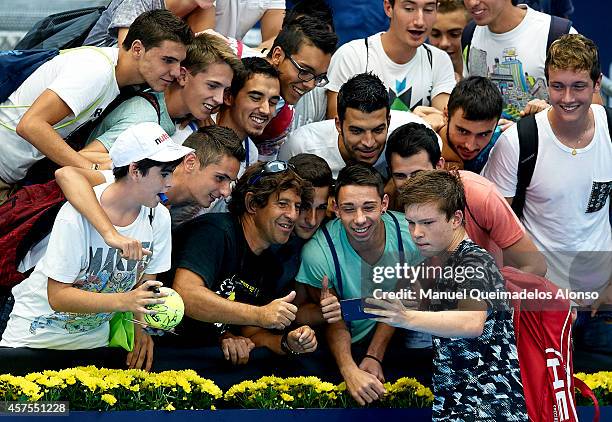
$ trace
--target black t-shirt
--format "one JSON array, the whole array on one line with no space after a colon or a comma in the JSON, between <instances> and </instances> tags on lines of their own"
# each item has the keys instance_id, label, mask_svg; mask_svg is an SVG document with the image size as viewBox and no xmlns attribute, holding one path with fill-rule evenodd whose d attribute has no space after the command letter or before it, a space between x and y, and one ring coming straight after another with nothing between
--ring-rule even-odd
<instances>
[{"instance_id":1,"label":"black t-shirt","mask_svg":"<svg viewBox=\"0 0 612 422\"><path fill-rule=\"evenodd\" d=\"M293 234L292 234L289 240L286 244L278 245L271 245L270 251L278 262L281 269L279 277L275 282L275 288L274 293L275 297L281 297L285 296L290 292L295 289L295 279L298 273L301 262L301 251L306 241Z\"/></svg>"},{"instance_id":2,"label":"black t-shirt","mask_svg":"<svg viewBox=\"0 0 612 422\"><path fill-rule=\"evenodd\" d=\"M274 299L275 284L283 271L277 260L268 249L256 256L250 249L244 236L240 221L229 213L212 213L197 217L177 227L173 232L173 273L179 268L187 269L202 277L207 288L225 298L255 305L262 305ZM207 331L206 335L212 335L210 325L184 317L182 332L186 335L188 330ZM221 324L216 324L218 334L227 328Z\"/></svg>"}]
</instances>

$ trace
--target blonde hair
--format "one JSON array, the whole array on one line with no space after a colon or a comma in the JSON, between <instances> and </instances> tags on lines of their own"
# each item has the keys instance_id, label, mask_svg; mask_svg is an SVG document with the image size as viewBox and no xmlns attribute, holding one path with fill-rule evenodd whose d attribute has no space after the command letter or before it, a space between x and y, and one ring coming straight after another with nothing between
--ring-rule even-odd
<instances>
[{"instance_id":1,"label":"blonde hair","mask_svg":"<svg viewBox=\"0 0 612 422\"><path fill-rule=\"evenodd\" d=\"M598 80L601 74L597 45L591 39L579 34L567 34L562 36L551 44L547 54L545 65L545 75L548 81L549 69L558 70L587 71L595 84Z\"/></svg>"},{"instance_id":2,"label":"blonde hair","mask_svg":"<svg viewBox=\"0 0 612 422\"><path fill-rule=\"evenodd\" d=\"M211 64L218 63L224 63L230 66L235 75L243 69L241 60L233 52L227 43L217 36L211 34L203 33L195 37L193 42L187 46L187 52L185 60L181 64L186 68L194 75L206 71Z\"/></svg>"}]
</instances>

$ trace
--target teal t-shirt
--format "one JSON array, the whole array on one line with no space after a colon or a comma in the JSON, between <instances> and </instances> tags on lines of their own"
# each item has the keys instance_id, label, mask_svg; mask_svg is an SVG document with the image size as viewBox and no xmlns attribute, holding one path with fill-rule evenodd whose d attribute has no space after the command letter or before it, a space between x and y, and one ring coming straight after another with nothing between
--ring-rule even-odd
<instances>
[{"instance_id":1,"label":"teal t-shirt","mask_svg":"<svg viewBox=\"0 0 612 422\"><path fill-rule=\"evenodd\" d=\"M95 127L86 144L88 144L97 139L103 144L108 152L118 136L129 127L135 124L143 122L158 122L157 112L151 103L146 99L139 96L135 96L125 101L118 106ZM160 125L171 137L175 131L175 125L170 116L166 107L165 98L163 92L155 92L154 94L158 101L160 109Z\"/></svg>"},{"instance_id":2,"label":"teal t-shirt","mask_svg":"<svg viewBox=\"0 0 612 422\"><path fill-rule=\"evenodd\" d=\"M384 253L376 264L370 265L361 258L350 244L345 229L339 219L334 219L326 225L337 253L342 279L342 294L340 299L349 299L365 297L372 294L373 289L378 288L388 291L395 288L396 279L388 279L379 284L374 282L374 267L388 266L393 267L400 263L399 254L397 229L389 213L393 213L399 223L402 242L404 246L405 261L406 265L417 265L423 260L409 233L408 224L402 213L390 211L382 215L386 236ZM323 276L327 275L330 284L340 296L335 268L331 252L322 230L318 230L311 240L307 242L302 251L301 257L302 261L296 280L320 289ZM376 324L373 319L351 321L351 333L352 343L363 339Z\"/></svg>"}]
</instances>

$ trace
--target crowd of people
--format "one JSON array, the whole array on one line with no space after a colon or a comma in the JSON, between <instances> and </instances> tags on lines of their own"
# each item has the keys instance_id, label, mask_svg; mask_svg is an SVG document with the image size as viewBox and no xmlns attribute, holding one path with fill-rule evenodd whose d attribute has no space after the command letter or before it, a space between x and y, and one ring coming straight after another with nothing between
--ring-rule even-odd
<instances>
[{"instance_id":1,"label":"crowd of people","mask_svg":"<svg viewBox=\"0 0 612 422\"><path fill-rule=\"evenodd\" d=\"M53 365L88 363L116 354L109 351L109 321L118 311L134 313L135 345L120 364L145 370L194 367L204 374L247 378L255 371L290 370L343 379L354 400L364 406L385 394L384 380L409 374L434 387L435 420L528 420L510 302L501 298L476 299L460 292L505 292L503 266L548 279L565 291L575 293L573 347L600 355L603 369L612 362L612 213L612 122L599 94L602 76L596 45L566 21L512 0L381 0L389 27L337 46L336 20L326 3L302 1L284 13L285 1L243 2L113 0L86 38L86 46L64 51L39 67L0 106L0 226L34 202L48 201L53 218L37 216L26 247L20 237L15 262L1 262L0 271L24 274L17 282L1 283L0 372L26 373ZM154 330L143 323L150 305L165 303L161 285L174 288L185 304L185 317L172 333ZM398 266L453 270L411 280L397 275L374 282L378 269ZM248 48L240 39L261 18L262 45ZM398 292L404 289L422 294L403 301L374 291ZM80 145L68 141L85 127L89 129ZM10 230L1 231L6 240L17 239Z\"/></svg>"}]
</instances>

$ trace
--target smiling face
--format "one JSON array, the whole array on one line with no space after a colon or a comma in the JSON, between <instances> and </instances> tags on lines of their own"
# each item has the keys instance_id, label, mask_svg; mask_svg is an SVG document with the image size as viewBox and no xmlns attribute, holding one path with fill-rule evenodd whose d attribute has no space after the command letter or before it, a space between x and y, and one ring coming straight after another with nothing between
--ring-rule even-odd
<instances>
[{"instance_id":1,"label":"smiling face","mask_svg":"<svg viewBox=\"0 0 612 422\"><path fill-rule=\"evenodd\" d=\"M319 227L325 218L328 205L329 187L314 187L314 200L312 206L301 210L295 226L295 234L302 239L307 240L311 238Z\"/></svg>"},{"instance_id":2,"label":"smiling face","mask_svg":"<svg viewBox=\"0 0 612 422\"><path fill-rule=\"evenodd\" d=\"M447 129L447 139L462 160L468 161L476 158L483 148L487 146L490 141L497 124L498 119L484 120L476 121L465 119L462 108L457 108L449 118Z\"/></svg>"},{"instance_id":3,"label":"smiling face","mask_svg":"<svg viewBox=\"0 0 612 422\"><path fill-rule=\"evenodd\" d=\"M554 69L549 69L548 79L549 89L548 87L549 99L555 118L566 124L578 123L586 121L592 102L593 93L599 92L601 77L595 85L587 70L577 71L567 69L561 70Z\"/></svg>"},{"instance_id":4,"label":"smiling face","mask_svg":"<svg viewBox=\"0 0 612 422\"><path fill-rule=\"evenodd\" d=\"M223 102L224 90L230 87L233 76L233 72L230 66L225 63L213 63L204 71L194 75L187 70L180 78L180 84L182 87L181 96L186 108L192 116L198 120L204 120L210 117Z\"/></svg>"},{"instance_id":5,"label":"smiling face","mask_svg":"<svg viewBox=\"0 0 612 422\"><path fill-rule=\"evenodd\" d=\"M261 74L255 74L248 79L243 87L238 93L235 98L231 97L226 103L229 107L229 111L228 115L229 119L228 126L236 131L240 138L247 136L254 137L261 135L264 131L265 127L274 115L276 107L280 99L280 84L278 79Z\"/></svg>"},{"instance_id":6,"label":"smiling face","mask_svg":"<svg viewBox=\"0 0 612 422\"><path fill-rule=\"evenodd\" d=\"M462 10L456 10L448 13L442 13L438 12L437 17L430 34L429 41L432 45L441 49L448 53L451 58L455 71L462 72L462 60L461 37L463 29L467 24L467 20L466 13Z\"/></svg>"},{"instance_id":7,"label":"smiling face","mask_svg":"<svg viewBox=\"0 0 612 422\"><path fill-rule=\"evenodd\" d=\"M236 179L239 170L240 162L234 157L224 155L219 162L210 164L205 167L201 167L194 153L194 161L185 165L193 165L194 167L188 178L185 178L188 190L194 202L203 207L209 207L211 203L218 198L227 198L231 193L231 182Z\"/></svg>"},{"instance_id":8,"label":"smiling face","mask_svg":"<svg viewBox=\"0 0 612 422\"><path fill-rule=\"evenodd\" d=\"M386 211L388 206L388 196L385 194L382 200L375 186L347 185L340 188L337 198L334 202L334 210L341 221L350 242L355 245L367 245L373 242L380 237L380 232L385 229L382 220L382 213ZM375 248L380 245L370 245Z\"/></svg>"},{"instance_id":9,"label":"smiling face","mask_svg":"<svg viewBox=\"0 0 612 422\"><path fill-rule=\"evenodd\" d=\"M131 50L137 59L138 70L144 81L155 91L160 92L167 88L176 79L180 77L180 62L186 58L186 47L181 43L165 40L159 46L145 49L137 39L132 45Z\"/></svg>"},{"instance_id":10,"label":"smiling face","mask_svg":"<svg viewBox=\"0 0 612 422\"><path fill-rule=\"evenodd\" d=\"M392 6L389 0L384 0L384 6L387 16L391 19L389 30L400 42L410 48L417 48L425 42L429 34L436 19L437 9L437 0L395 0L395 4Z\"/></svg>"},{"instance_id":11,"label":"smiling face","mask_svg":"<svg viewBox=\"0 0 612 422\"><path fill-rule=\"evenodd\" d=\"M503 17L506 8L513 7L511 0L464 0L464 5L478 26L485 26L495 22Z\"/></svg>"},{"instance_id":12,"label":"smiling face","mask_svg":"<svg viewBox=\"0 0 612 422\"><path fill-rule=\"evenodd\" d=\"M383 151L386 141L389 122L389 118L386 107L370 113L366 113L356 109L351 108L347 108L344 119L341 124L336 117L336 125L337 129L340 134L339 145L339 149L342 156L347 162L359 162L374 165Z\"/></svg>"},{"instance_id":13,"label":"smiling face","mask_svg":"<svg viewBox=\"0 0 612 422\"><path fill-rule=\"evenodd\" d=\"M405 212L405 217L408 223L411 237L421 254L425 257L430 257L438 255L444 251L448 251L454 243L455 237L455 231L461 227L462 212L458 211L449 221L444 212L440 210L437 202L427 202L427 203L415 204L406 207Z\"/></svg>"},{"instance_id":14,"label":"smiling face","mask_svg":"<svg viewBox=\"0 0 612 422\"><path fill-rule=\"evenodd\" d=\"M281 90L281 94L286 103L291 105L295 105L303 95L315 88L316 84L315 79L305 82L298 77L299 69L292 62L288 55L284 53L280 47L276 47L273 52L272 57L272 63L278 70L280 74ZM291 57L296 64L316 76L321 75L326 73L331 59L331 55L325 53L320 49L309 43L303 41L297 53L291 55Z\"/></svg>"},{"instance_id":15,"label":"smiling face","mask_svg":"<svg viewBox=\"0 0 612 422\"><path fill-rule=\"evenodd\" d=\"M283 244L287 242L298 218L301 204L301 197L292 189L279 192L275 192L271 194L265 207L256 209L253 218L254 222L263 241L269 244Z\"/></svg>"}]
</instances>

